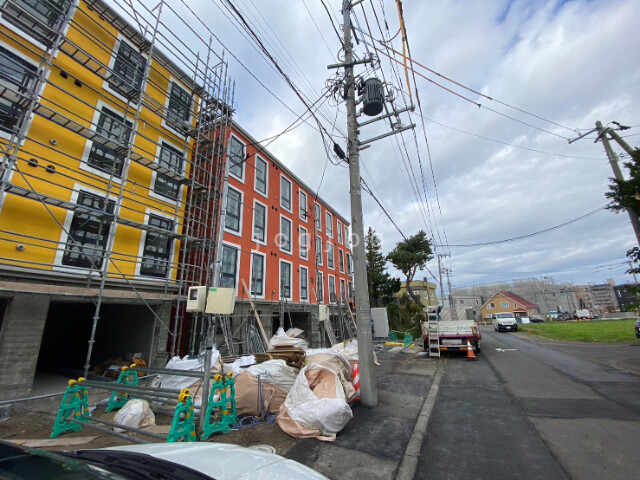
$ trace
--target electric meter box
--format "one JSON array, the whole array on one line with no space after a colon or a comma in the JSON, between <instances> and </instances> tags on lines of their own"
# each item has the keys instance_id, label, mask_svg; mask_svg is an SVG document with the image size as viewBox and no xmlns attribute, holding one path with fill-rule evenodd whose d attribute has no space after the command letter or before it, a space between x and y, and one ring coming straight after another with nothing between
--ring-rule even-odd
<instances>
[{"instance_id":1,"label":"electric meter box","mask_svg":"<svg viewBox=\"0 0 640 480\"><path fill-rule=\"evenodd\" d=\"M322 305L318 305L319 312L318 313L318 319L320 322L329 320L330 316L329 310L329 306L320 304Z\"/></svg>"},{"instance_id":2,"label":"electric meter box","mask_svg":"<svg viewBox=\"0 0 640 480\"><path fill-rule=\"evenodd\" d=\"M207 296L205 313L211 314L228 315L232 314L234 310L236 297L235 290L234 288L230 288L210 287Z\"/></svg>"},{"instance_id":3,"label":"electric meter box","mask_svg":"<svg viewBox=\"0 0 640 480\"><path fill-rule=\"evenodd\" d=\"M186 310L188 312L194 312L203 313L205 310L206 298L206 294L207 286L196 286L194 287L189 287L188 292L188 296Z\"/></svg>"}]
</instances>

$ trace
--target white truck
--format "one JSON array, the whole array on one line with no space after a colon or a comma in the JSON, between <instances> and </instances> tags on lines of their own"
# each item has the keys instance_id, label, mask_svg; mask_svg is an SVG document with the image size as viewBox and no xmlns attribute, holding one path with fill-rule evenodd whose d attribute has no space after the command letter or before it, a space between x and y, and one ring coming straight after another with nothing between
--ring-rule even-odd
<instances>
[{"instance_id":1,"label":"white truck","mask_svg":"<svg viewBox=\"0 0 640 480\"><path fill-rule=\"evenodd\" d=\"M506 331L517 331L518 327L516 319L513 313L504 312L492 314L492 323L494 330L499 332Z\"/></svg>"},{"instance_id":2,"label":"white truck","mask_svg":"<svg viewBox=\"0 0 640 480\"><path fill-rule=\"evenodd\" d=\"M595 317L593 316L592 312L588 309L579 309L575 311L573 315L574 319L581 319L579 320L585 319L589 320Z\"/></svg>"},{"instance_id":3,"label":"white truck","mask_svg":"<svg viewBox=\"0 0 640 480\"><path fill-rule=\"evenodd\" d=\"M435 307L430 307L427 315L428 319L422 323L422 335L424 343L424 350L428 352L430 356L438 356L441 351L467 351L469 343L473 350L479 352L480 348L481 335L478 323L474 320L467 320L465 316L459 315L460 320L450 320L451 315L446 313L442 315L443 311L448 309L442 309L439 322Z\"/></svg>"}]
</instances>

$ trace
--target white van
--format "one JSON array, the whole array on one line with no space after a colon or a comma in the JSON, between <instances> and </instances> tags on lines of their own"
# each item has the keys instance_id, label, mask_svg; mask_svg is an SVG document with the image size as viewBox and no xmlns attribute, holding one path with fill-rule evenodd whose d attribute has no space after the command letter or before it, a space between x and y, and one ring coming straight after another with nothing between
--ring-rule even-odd
<instances>
[{"instance_id":1,"label":"white van","mask_svg":"<svg viewBox=\"0 0 640 480\"><path fill-rule=\"evenodd\" d=\"M499 332L504 331L517 331L518 327L515 317L512 313L505 312L501 313L492 314L492 322L494 329Z\"/></svg>"}]
</instances>

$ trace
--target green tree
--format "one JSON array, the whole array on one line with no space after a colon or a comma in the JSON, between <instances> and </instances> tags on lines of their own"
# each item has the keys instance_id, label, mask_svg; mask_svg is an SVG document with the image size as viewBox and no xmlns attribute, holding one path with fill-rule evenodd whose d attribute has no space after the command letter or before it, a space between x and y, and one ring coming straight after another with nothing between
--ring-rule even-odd
<instances>
[{"instance_id":1,"label":"green tree","mask_svg":"<svg viewBox=\"0 0 640 480\"><path fill-rule=\"evenodd\" d=\"M627 210L636 216L640 216L640 149L634 149L631 156L631 161L623 163L629 172L627 180L619 180L615 178L611 178L612 183L609 187L609 191L604 195L612 201L607 208L617 213ZM627 251L627 256L631 262L631 267L625 272L631 274L636 274L640 273L640 248L637 246ZM640 295L640 288L636 286L629 286L625 289L631 294ZM640 307L637 303L636 308Z\"/></svg>"},{"instance_id":2,"label":"green tree","mask_svg":"<svg viewBox=\"0 0 640 480\"><path fill-rule=\"evenodd\" d=\"M370 226L365 237L365 244L369 301L371 306L377 305L377 300L382 297L394 295L400 288L400 279L391 277L386 271L386 261L382 253L382 249L380 240L373 229Z\"/></svg>"},{"instance_id":3,"label":"green tree","mask_svg":"<svg viewBox=\"0 0 640 480\"><path fill-rule=\"evenodd\" d=\"M425 232L421 230L416 234L404 240L399 241L396 246L387 256L387 260L391 262L397 269L403 273L406 278L406 284L407 292L417 305L422 306L418 295L413 292L411 284L417 272L426 268L427 262L433 258L433 254L430 243Z\"/></svg>"}]
</instances>

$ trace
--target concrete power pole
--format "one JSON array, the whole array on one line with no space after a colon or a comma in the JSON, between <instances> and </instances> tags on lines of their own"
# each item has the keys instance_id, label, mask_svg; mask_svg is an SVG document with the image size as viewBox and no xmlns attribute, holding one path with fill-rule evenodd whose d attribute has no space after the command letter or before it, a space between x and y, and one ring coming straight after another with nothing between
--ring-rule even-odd
<instances>
[{"instance_id":1,"label":"concrete power pole","mask_svg":"<svg viewBox=\"0 0 640 480\"><path fill-rule=\"evenodd\" d=\"M607 137L607 134L613 131L610 129L605 129L600 121L596 121L596 128L603 145L616 179L624 182L624 178L618 164L618 158L616 154L613 150ZM629 209L627 209L628 214L639 246L640 244L640 221L637 215ZM631 155L631 149L616 133L614 137L627 152Z\"/></svg>"},{"instance_id":2,"label":"concrete power pole","mask_svg":"<svg viewBox=\"0 0 640 480\"><path fill-rule=\"evenodd\" d=\"M373 356L371 318L368 294L368 287L365 252L359 160L359 149L355 89L353 45L351 39L351 26L350 13L352 8L351 0L343 0L342 9L344 23L343 27L345 59L344 64L345 71L348 141L348 155L350 182L352 249L354 263L355 301L357 324L358 352L360 375L361 401L363 405L372 407L378 404L377 386L373 366Z\"/></svg>"}]
</instances>

